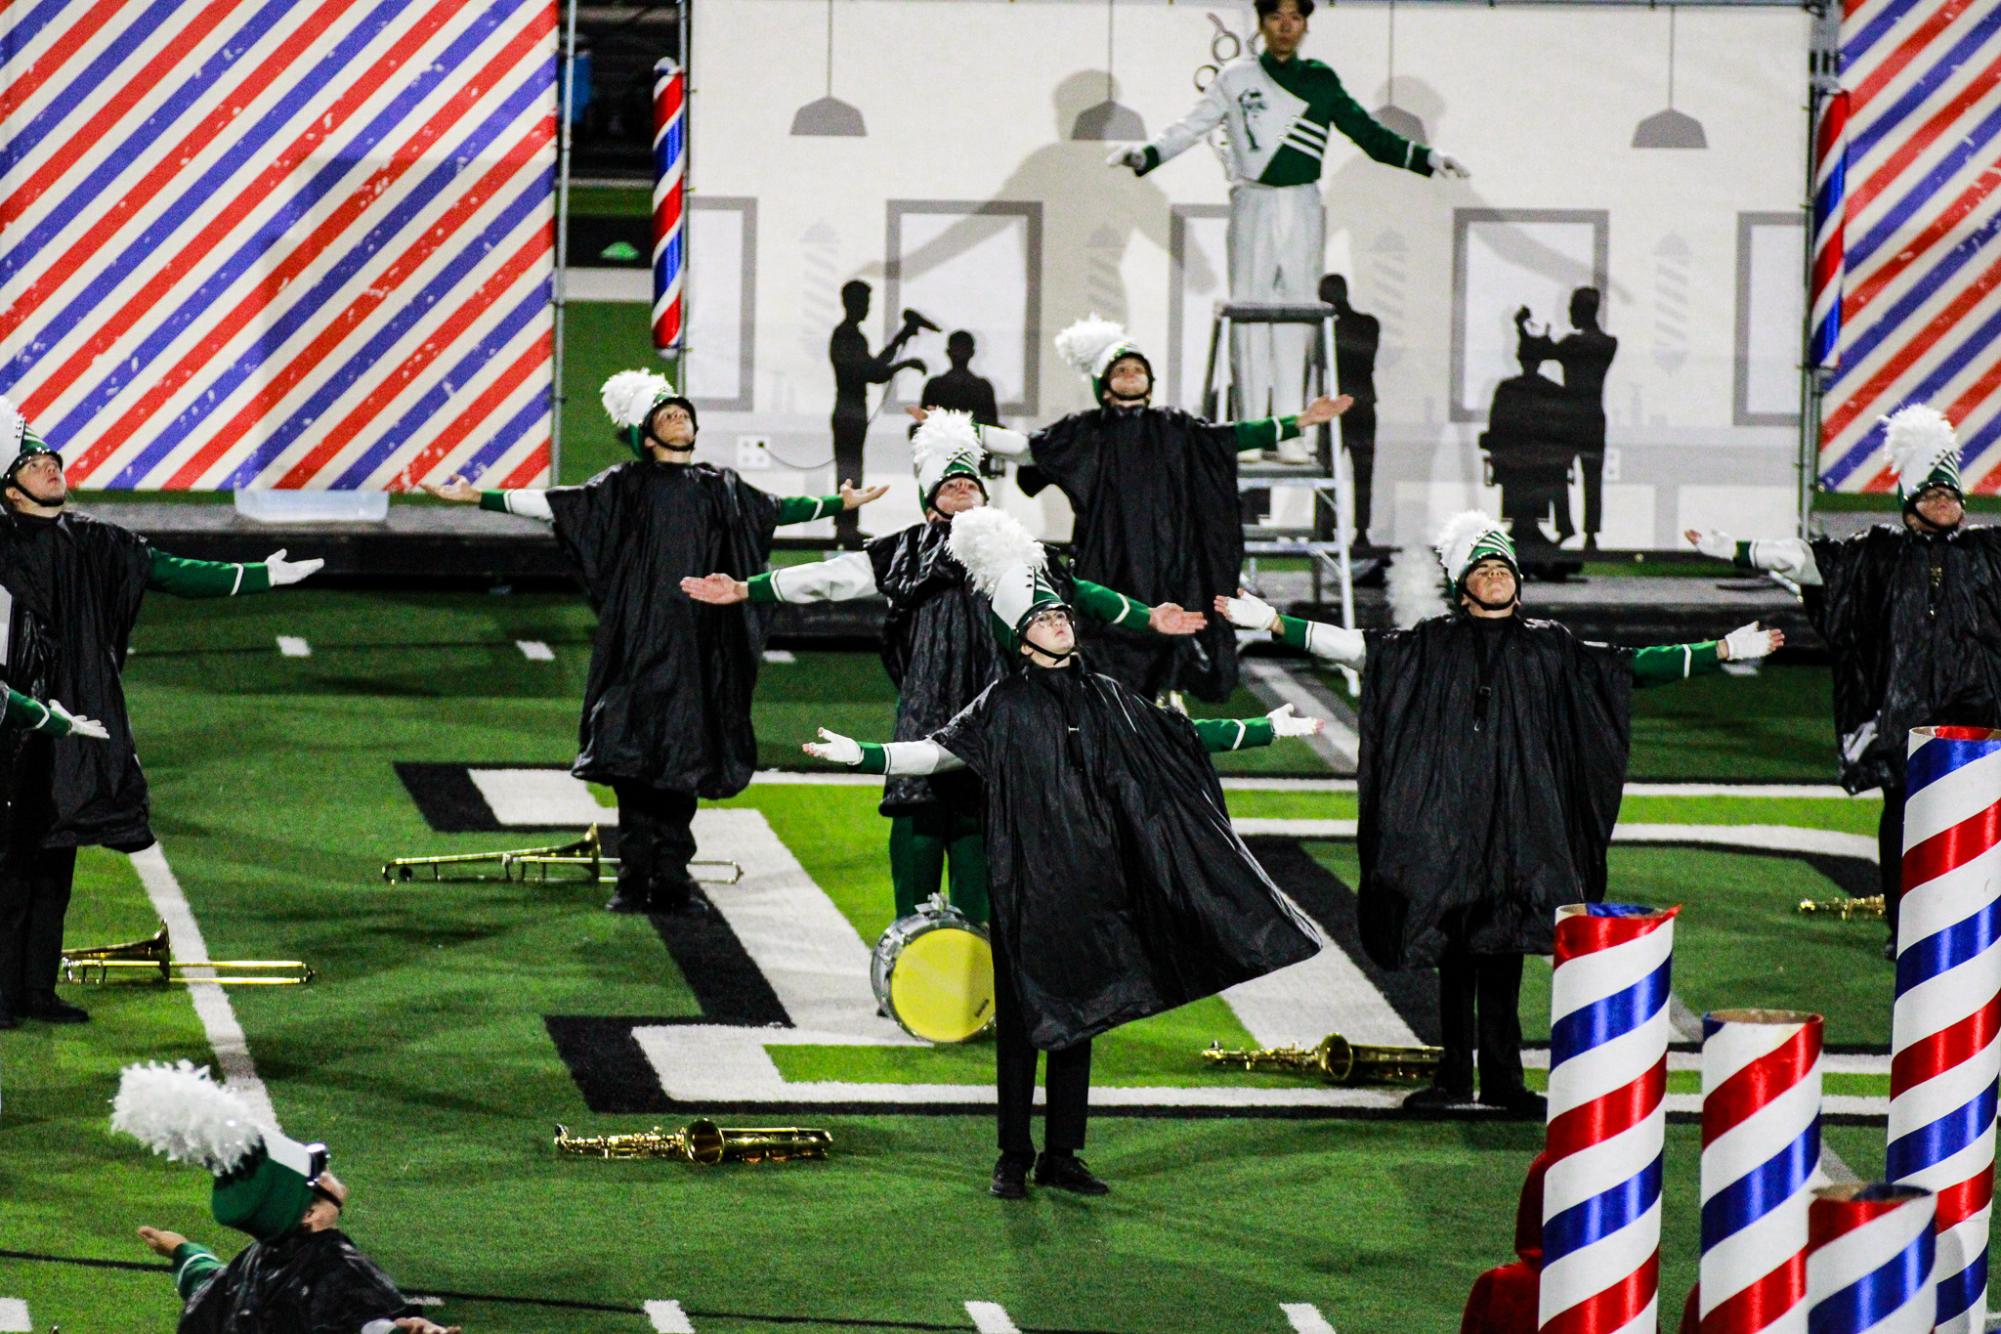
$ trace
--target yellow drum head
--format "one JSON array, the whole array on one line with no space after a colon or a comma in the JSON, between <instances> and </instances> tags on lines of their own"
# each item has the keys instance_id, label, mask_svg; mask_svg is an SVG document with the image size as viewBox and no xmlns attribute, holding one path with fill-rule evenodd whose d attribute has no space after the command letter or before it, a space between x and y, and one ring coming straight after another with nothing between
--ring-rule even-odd
<instances>
[{"instance_id":1,"label":"yellow drum head","mask_svg":"<svg viewBox=\"0 0 2001 1334\"><path fill-rule=\"evenodd\" d=\"M889 1008L901 1025L914 1036L936 1043L960 1043L981 1034L992 1022L995 1009L990 942L970 930L945 927L923 932L909 941L897 956L889 980Z\"/></svg>"}]
</instances>

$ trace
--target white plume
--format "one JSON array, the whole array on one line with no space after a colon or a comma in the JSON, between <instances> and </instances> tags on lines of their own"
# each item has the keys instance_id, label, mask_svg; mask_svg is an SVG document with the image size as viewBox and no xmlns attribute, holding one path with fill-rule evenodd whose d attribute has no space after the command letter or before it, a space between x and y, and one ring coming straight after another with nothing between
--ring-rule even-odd
<instances>
[{"instance_id":1,"label":"white plume","mask_svg":"<svg viewBox=\"0 0 2001 1334\"><path fill-rule=\"evenodd\" d=\"M23 441L27 425L24 415L4 396L0 396L0 459L11 460L18 452Z\"/></svg>"},{"instance_id":2,"label":"white plume","mask_svg":"<svg viewBox=\"0 0 2001 1334\"><path fill-rule=\"evenodd\" d=\"M1479 536L1499 526L1491 516L1479 510L1467 510L1454 515L1446 521L1439 531L1434 547L1439 562L1449 577L1454 577Z\"/></svg>"},{"instance_id":3,"label":"white plume","mask_svg":"<svg viewBox=\"0 0 2001 1334\"><path fill-rule=\"evenodd\" d=\"M1388 574L1387 594L1394 623L1398 628L1409 628L1421 621L1443 613L1448 610L1437 568L1426 557L1430 554L1415 546L1398 549Z\"/></svg>"},{"instance_id":4,"label":"white plume","mask_svg":"<svg viewBox=\"0 0 2001 1334\"><path fill-rule=\"evenodd\" d=\"M1008 571L1018 566L1040 569L1045 563L1044 549L1015 518L997 509L979 508L958 514L952 521L949 548L952 555L965 567L977 588L990 596Z\"/></svg>"},{"instance_id":5,"label":"white plume","mask_svg":"<svg viewBox=\"0 0 2001 1334\"><path fill-rule=\"evenodd\" d=\"M628 370L612 374L603 385L601 395L603 406L615 425L621 428L642 426L650 410L660 397L674 393L673 384L663 375L652 371Z\"/></svg>"},{"instance_id":6,"label":"white plume","mask_svg":"<svg viewBox=\"0 0 2001 1334\"><path fill-rule=\"evenodd\" d=\"M236 1165L263 1141L264 1131L249 1107L236 1093L211 1081L208 1069L183 1060L175 1064L155 1063L134 1064L123 1069L111 1116L111 1130L134 1137L168 1160L198 1162L219 1176Z\"/></svg>"},{"instance_id":7,"label":"white plume","mask_svg":"<svg viewBox=\"0 0 2001 1334\"><path fill-rule=\"evenodd\" d=\"M1908 484L1921 483L1937 464L1946 459L1958 460L1959 446L1952 423L1940 412L1927 405L1911 404L1882 419L1892 472Z\"/></svg>"},{"instance_id":8,"label":"white plume","mask_svg":"<svg viewBox=\"0 0 2001 1334\"><path fill-rule=\"evenodd\" d=\"M1054 340L1058 355L1074 369L1087 376L1095 376L1101 372L1100 359L1110 347L1130 341L1124 328L1116 322L1100 318L1094 313L1077 321L1057 334Z\"/></svg>"},{"instance_id":9,"label":"white plume","mask_svg":"<svg viewBox=\"0 0 2001 1334\"><path fill-rule=\"evenodd\" d=\"M942 470L956 455L971 454L976 465L985 455L971 414L967 411L931 409L912 437L913 466L920 477L931 475L932 470Z\"/></svg>"}]
</instances>

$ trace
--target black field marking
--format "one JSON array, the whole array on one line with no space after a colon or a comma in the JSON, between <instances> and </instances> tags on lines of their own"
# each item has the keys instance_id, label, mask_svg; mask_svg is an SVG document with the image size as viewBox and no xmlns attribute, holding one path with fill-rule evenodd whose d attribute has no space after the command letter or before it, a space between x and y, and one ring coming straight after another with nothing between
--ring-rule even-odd
<instances>
[{"instance_id":1,"label":"black field marking","mask_svg":"<svg viewBox=\"0 0 2001 1334\"><path fill-rule=\"evenodd\" d=\"M394 769L429 827L439 833L499 832L501 828L490 806L471 779L468 765L443 763L395 762Z\"/></svg>"},{"instance_id":2,"label":"black field marking","mask_svg":"<svg viewBox=\"0 0 2001 1334\"><path fill-rule=\"evenodd\" d=\"M641 1114L674 1111L674 1104L665 1096L658 1075L632 1035L635 1028L687 1021L683 1019L545 1015L545 1026L591 1111L606 1114Z\"/></svg>"},{"instance_id":3,"label":"black field marking","mask_svg":"<svg viewBox=\"0 0 2001 1334\"><path fill-rule=\"evenodd\" d=\"M1355 892L1307 851L1296 836L1255 836L1244 840L1277 884L1314 919L1385 998L1423 1044L1437 1045L1442 1036L1435 970L1393 970L1381 968L1368 957L1360 942Z\"/></svg>"},{"instance_id":4,"label":"black field marking","mask_svg":"<svg viewBox=\"0 0 2001 1334\"><path fill-rule=\"evenodd\" d=\"M702 914L652 915L649 919L682 973L701 1008L701 1019L688 1022L749 1027L793 1027L792 1021L771 986L724 917L712 908ZM696 887L692 897L706 904L704 892Z\"/></svg>"}]
</instances>

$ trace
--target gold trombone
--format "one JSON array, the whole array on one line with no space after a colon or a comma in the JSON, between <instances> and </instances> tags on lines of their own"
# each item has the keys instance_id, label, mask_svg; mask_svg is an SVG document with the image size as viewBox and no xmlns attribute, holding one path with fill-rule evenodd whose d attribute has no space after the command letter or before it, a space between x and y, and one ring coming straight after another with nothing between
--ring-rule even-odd
<instances>
[{"instance_id":1,"label":"gold trombone","mask_svg":"<svg viewBox=\"0 0 2001 1334\"><path fill-rule=\"evenodd\" d=\"M619 860L604 855L599 825L592 824L582 837L570 842L539 847L443 855L393 858L382 865L382 879L391 883L424 880L436 883L519 883L575 880L581 883L614 883ZM732 860L708 859L689 862L690 876L700 883L729 885L742 880L742 866ZM472 869L491 865L490 872ZM582 874L551 874L574 871Z\"/></svg>"},{"instance_id":2,"label":"gold trombone","mask_svg":"<svg viewBox=\"0 0 2001 1334\"><path fill-rule=\"evenodd\" d=\"M151 938L114 945L65 949L58 965L63 982L74 985L109 984L115 975L148 974L136 979L176 985L301 985L311 982L317 974L310 966L295 960L207 961L173 960L169 931L164 922ZM189 976L191 970L226 976Z\"/></svg>"},{"instance_id":3,"label":"gold trombone","mask_svg":"<svg viewBox=\"0 0 2001 1334\"><path fill-rule=\"evenodd\" d=\"M823 1128L792 1127L724 1128L705 1118L692 1121L678 1131L666 1131L656 1125L650 1131L590 1137L572 1135L564 1124L556 1123L554 1145L560 1154L611 1159L668 1159L706 1165L728 1162L780 1162L794 1160L824 1160L832 1143L831 1133Z\"/></svg>"},{"instance_id":4,"label":"gold trombone","mask_svg":"<svg viewBox=\"0 0 2001 1334\"><path fill-rule=\"evenodd\" d=\"M1352 1044L1338 1034L1330 1034L1310 1049L1293 1046L1246 1050L1228 1050L1213 1042L1200 1056L1211 1064L1316 1076L1330 1083L1345 1085L1424 1082L1435 1075L1443 1049L1429 1046L1409 1047Z\"/></svg>"},{"instance_id":5,"label":"gold trombone","mask_svg":"<svg viewBox=\"0 0 2001 1334\"><path fill-rule=\"evenodd\" d=\"M1836 916L1843 921L1855 919L1882 919L1886 917L1885 895L1878 894L1824 900L1802 899L1795 910L1802 915L1823 915Z\"/></svg>"}]
</instances>

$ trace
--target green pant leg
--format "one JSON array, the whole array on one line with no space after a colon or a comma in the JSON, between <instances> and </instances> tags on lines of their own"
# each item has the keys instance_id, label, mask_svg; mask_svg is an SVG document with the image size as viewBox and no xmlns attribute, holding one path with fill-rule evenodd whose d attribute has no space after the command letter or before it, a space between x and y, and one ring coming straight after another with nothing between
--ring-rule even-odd
<instances>
[{"instance_id":1,"label":"green pant leg","mask_svg":"<svg viewBox=\"0 0 2001 1334\"><path fill-rule=\"evenodd\" d=\"M950 861L951 900L954 906L974 923L986 925L990 914L987 861L985 852L983 820L978 812L954 811L950 820L948 849Z\"/></svg>"},{"instance_id":2,"label":"green pant leg","mask_svg":"<svg viewBox=\"0 0 2001 1334\"><path fill-rule=\"evenodd\" d=\"M914 913L919 903L940 892L944 884L946 840L938 829L930 827L938 822L929 810L891 817L890 860L896 918L900 920Z\"/></svg>"}]
</instances>

